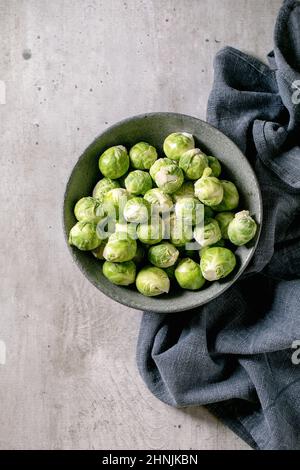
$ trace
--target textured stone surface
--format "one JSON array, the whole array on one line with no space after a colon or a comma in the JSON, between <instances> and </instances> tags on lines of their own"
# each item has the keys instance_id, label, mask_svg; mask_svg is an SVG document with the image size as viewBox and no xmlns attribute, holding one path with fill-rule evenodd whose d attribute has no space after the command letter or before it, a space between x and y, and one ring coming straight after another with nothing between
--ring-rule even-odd
<instances>
[{"instance_id":1,"label":"textured stone surface","mask_svg":"<svg viewBox=\"0 0 300 470\"><path fill-rule=\"evenodd\" d=\"M223 45L229 44L263 57L272 46L273 23L282 0L143 0L112 1L58 0L0 0L0 26L2 37L0 56L0 79L6 83L6 104L0 99L1 171L0 197L1 201L0 262L0 340L6 343L6 363L0 358L0 401L1 405L0 448L30 449L35 448L187 449L246 449L246 445L202 408L174 410L156 400L146 389L138 375L135 364L135 345L141 313L121 306L106 298L91 285L73 264L64 242L61 224L61 206L67 177L77 157L96 135L108 125L130 115L153 111L174 111L203 117L213 75L213 56Z\"/></svg>"}]
</instances>

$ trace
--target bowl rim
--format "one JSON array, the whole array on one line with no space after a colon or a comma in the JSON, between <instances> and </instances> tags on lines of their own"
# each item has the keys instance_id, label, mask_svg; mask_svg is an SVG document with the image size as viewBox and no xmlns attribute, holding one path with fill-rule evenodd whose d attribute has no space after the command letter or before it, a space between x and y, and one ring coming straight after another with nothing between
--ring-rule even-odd
<instances>
[{"instance_id":1,"label":"bowl rim","mask_svg":"<svg viewBox=\"0 0 300 470\"><path fill-rule=\"evenodd\" d=\"M251 248L251 253L234 277L210 299L197 302L192 305L184 307L176 308L176 302L171 304L166 304L166 307L162 307L144 310L155 313L170 314L194 309L206 304L220 296L232 286L242 275L252 259L258 245L261 234L264 216L263 211L263 205L262 196L258 179L254 170L250 163L242 151L233 140L213 125L198 117L181 113L165 111L136 114L116 122L97 135L93 140L83 151L69 173L65 190L63 195L62 216L62 221L64 236L69 252L72 258L86 279L101 292L108 297L116 302L133 309L141 311L141 307L140 302L131 301L127 301L127 297L117 299L111 294L110 290L102 286L94 280L88 277L86 271L78 261L74 255L72 248L68 242L68 234L66 229L65 216L65 208L67 196L70 184L71 177L74 171L83 159L85 155L97 142L100 138L119 126L136 119L144 119L153 116L170 116L182 118L194 119L211 128L218 134L228 139L240 155L241 160L251 169L252 175L258 190L258 196L260 220L255 238L255 242Z\"/></svg>"}]
</instances>

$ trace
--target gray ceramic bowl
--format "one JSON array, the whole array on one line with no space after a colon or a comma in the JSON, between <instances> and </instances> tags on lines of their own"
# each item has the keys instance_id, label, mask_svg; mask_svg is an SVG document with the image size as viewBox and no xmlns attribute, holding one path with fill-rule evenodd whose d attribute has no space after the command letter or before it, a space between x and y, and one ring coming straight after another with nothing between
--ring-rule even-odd
<instances>
[{"instance_id":1,"label":"gray ceramic bowl","mask_svg":"<svg viewBox=\"0 0 300 470\"><path fill-rule=\"evenodd\" d=\"M240 209L249 209L260 226L255 239L247 246L239 247L236 252L238 263L236 270L229 276L219 282L209 283L200 291L184 291L178 288L173 288L169 294L156 297L144 297L133 287L120 287L112 284L103 276L101 267L102 263L96 259L88 252L83 252L73 247L69 247L75 261L83 273L95 287L112 299L133 308L157 312L169 313L194 308L206 303L220 295L236 281L245 269L254 253L258 241L262 220L262 206L260 189L254 173L246 158L234 143L222 133L205 122L196 118L184 115L172 113L151 113L130 118L113 125L96 138L80 157L72 172L67 185L64 198L64 227L66 239L71 228L76 222L73 212L74 204L82 197L91 194L94 186L100 178L98 163L99 156L107 148L114 145L122 144L129 148L138 141L146 141L155 146L162 155L162 145L165 137L172 132L185 131L193 134L197 145L210 155L216 156L222 162L227 177L237 184L241 198Z\"/></svg>"}]
</instances>

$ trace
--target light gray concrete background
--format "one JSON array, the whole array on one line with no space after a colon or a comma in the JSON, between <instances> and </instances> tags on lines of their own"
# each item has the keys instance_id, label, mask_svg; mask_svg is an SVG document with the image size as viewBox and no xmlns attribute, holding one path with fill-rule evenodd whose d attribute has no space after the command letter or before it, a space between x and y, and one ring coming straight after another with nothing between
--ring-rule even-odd
<instances>
[{"instance_id":1,"label":"light gray concrete background","mask_svg":"<svg viewBox=\"0 0 300 470\"><path fill-rule=\"evenodd\" d=\"M112 123L134 114L153 111L176 111L204 118L207 99L213 76L213 56L227 43L263 58L271 48L274 22L281 0L11 0L0 0L0 79L6 83L6 104L0 104L1 167L0 174L1 225L0 236L0 339L6 343L6 364L0 364L0 449L247 449L247 445L202 408L175 410L161 403L150 394L139 377L135 363L135 348L141 313L114 303L92 287L73 264L62 235L61 214L63 194L68 176L79 155L95 136Z\"/></svg>"}]
</instances>

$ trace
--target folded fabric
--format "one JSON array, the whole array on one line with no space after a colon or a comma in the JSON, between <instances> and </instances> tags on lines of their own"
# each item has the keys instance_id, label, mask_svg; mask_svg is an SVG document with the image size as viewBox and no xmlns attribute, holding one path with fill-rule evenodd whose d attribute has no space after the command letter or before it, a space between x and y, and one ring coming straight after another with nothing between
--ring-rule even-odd
<instances>
[{"instance_id":1,"label":"folded fabric","mask_svg":"<svg viewBox=\"0 0 300 470\"><path fill-rule=\"evenodd\" d=\"M152 393L161 400L173 406L205 405L252 447L258 449L300 449L300 366L295 348L300 337L300 99L300 3L295 0L286 0L280 10L275 29L274 51L269 54L269 66L250 56L230 47L220 50L215 59L215 78L208 104L207 120L236 142L252 164L260 183L264 209L264 219L261 237L254 257L244 276L222 295L209 303L192 311L172 314L143 313L137 348L137 364L142 377Z\"/></svg>"}]
</instances>

